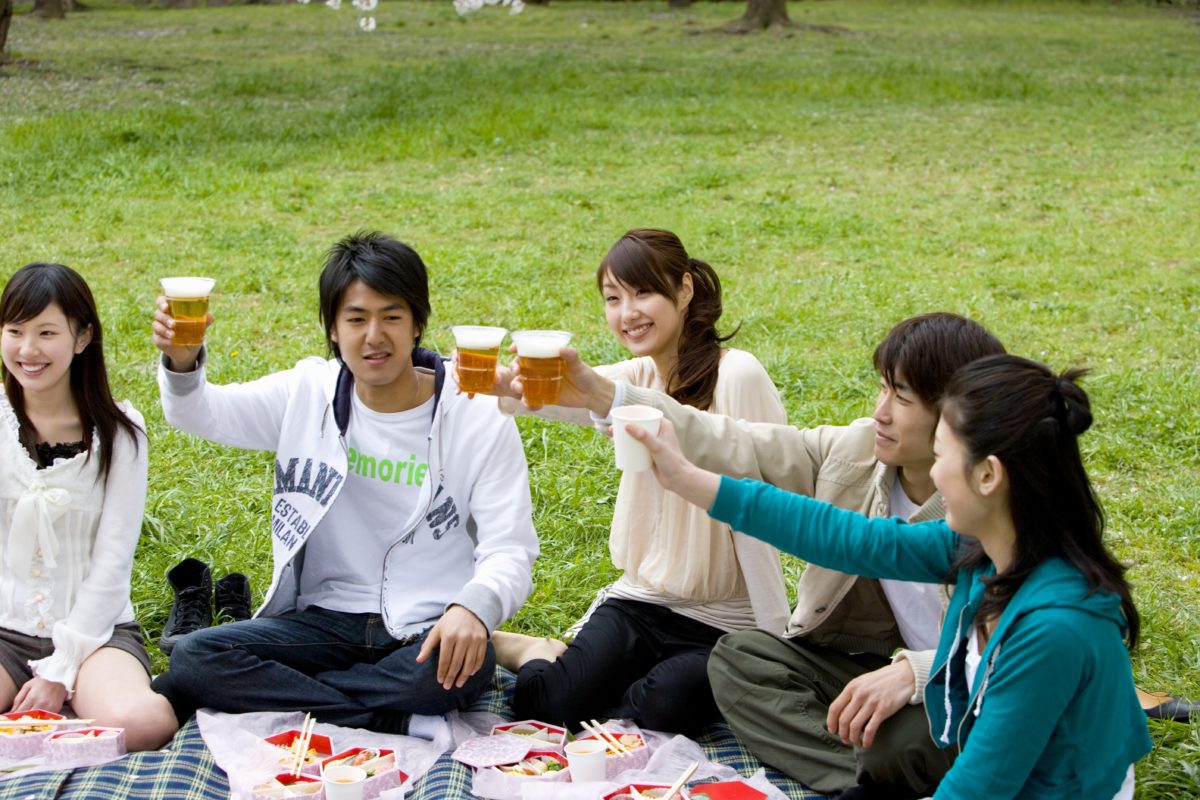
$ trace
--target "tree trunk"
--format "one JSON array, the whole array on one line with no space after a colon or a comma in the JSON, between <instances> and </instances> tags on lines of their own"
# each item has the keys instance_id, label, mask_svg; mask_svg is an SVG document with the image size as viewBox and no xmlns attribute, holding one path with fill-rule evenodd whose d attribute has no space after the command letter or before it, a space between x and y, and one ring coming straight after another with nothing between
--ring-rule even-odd
<instances>
[{"instance_id":1,"label":"tree trunk","mask_svg":"<svg viewBox=\"0 0 1200 800\"><path fill-rule=\"evenodd\" d=\"M787 11L786 0L747 0L745 13L742 17L727 24L724 28L727 32L742 33L766 29L773 26L790 27L791 23Z\"/></svg>"},{"instance_id":2,"label":"tree trunk","mask_svg":"<svg viewBox=\"0 0 1200 800\"><path fill-rule=\"evenodd\" d=\"M6 59L4 55L7 37L13 12L13 0L0 0L0 64Z\"/></svg>"},{"instance_id":3,"label":"tree trunk","mask_svg":"<svg viewBox=\"0 0 1200 800\"><path fill-rule=\"evenodd\" d=\"M65 16L63 4L63 0L35 0L31 14L45 18L61 19Z\"/></svg>"}]
</instances>

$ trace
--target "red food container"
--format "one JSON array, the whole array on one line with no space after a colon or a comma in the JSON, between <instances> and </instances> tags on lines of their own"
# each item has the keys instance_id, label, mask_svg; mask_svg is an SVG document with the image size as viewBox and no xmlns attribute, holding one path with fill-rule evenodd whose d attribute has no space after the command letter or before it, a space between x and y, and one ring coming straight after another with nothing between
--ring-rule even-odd
<instances>
[{"instance_id":1,"label":"red food container","mask_svg":"<svg viewBox=\"0 0 1200 800\"><path fill-rule=\"evenodd\" d=\"M692 790L691 795L692 800L765 800L768 795L741 781L728 781L695 786Z\"/></svg>"},{"instance_id":2,"label":"red food container","mask_svg":"<svg viewBox=\"0 0 1200 800\"><path fill-rule=\"evenodd\" d=\"M116 758L126 753L125 736L125 728L89 727L51 733L43 742L43 753L47 765L71 765L86 761Z\"/></svg>"},{"instance_id":3,"label":"red food container","mask_svg":"<svg viewBox=\"0 0 1200 800\"><path fill-rule=\"evenodd\" d=\"M320 778L303 774L296 776L289 773L280 773L270 782L255 787L253 791L253 800L272 800L276 798L303 796L320 800L324 798L323 784Z\"/></svg>"},{"instance_id":4,"label":"red food container","mask_svg":"<svg viewBox=\"0 0 1200 800\"><path fill-rule=\"evenodd\" d=\"M54 733L68 729L61 725L56 725L46 730L32 730L28 728L0 728L0 757L9 758L27 758L41 753L45 739ZM56 721L66 719L63 715L39 709L32 709L27 711L0 714L0 720L10 720L14 721L26 719L36 720L29 724L34 727L37 720L52 720Z\"/></svg>"},{"instance_id":5,"label":"red food container","mask_svg":"<svg viewBox=\"0 0 1200 800\"><path fill-rule=\"evenodd\" d=\"M643 736L636 733L624 733L617 731L610 731L618 740L625 739L620 743L629 749L629 753L614 753L611 749L606 752L606 778L611 779L628 769L641 769L648 763L650 751ZM597 739L591 734L577 738L577 740Z\"/></svg>"},{"instance_id":6,"label":"red food container","mask_svg":"<svg viewBox=\"0 0 1200 800\"><path fill-rule=\"evenodd\" d=\"M655 798L664 796L671 787L667 785L657 784L642 784L638 783L624 786L604 796L603 800L635 800L639 797L644 798ZM685 789L680 789L678 796L687 800L688 794Z\"/></svg>"},{"instance_id":7,"label":"red food container","mask_svg":"<svg viewBox=\"0 0 1200 800\"><path fill-rule=\"evenodd\" d=\"M331 756L334 752L332 742L328 736L313 734L309 740L309 753L304 760L304 765L301 771L306 774L318 774L320 761ZM266 737L265 741L280 748L285 752L280 756L279 763L284 766L289 768L293 765L294 753L291 749L295 741L301 737L301 731L292 729Z\"/></svg>"},{"instance_id":8,"label":"red food container","mask_svg":"<svg viewBox=\"0 0 1200 800\"><path fill-rule=\"evenodd\" d=\"M341 764L363 768L367 773L367 779L364 784L363 800L372 800L383 792L400 786L409 776L396 766L394 751L387 749L364 748L359 747L346 750L321 761L320 768L322 774L326 767Z\"/></svg>"},{"instance_id":9,"label":"red food container","mask_svg":"<svg viewBox=\"0 0 1200 800\"><path fill-rule=\"evenodd\" d=\"M545 750L535 750L528 753L522 761L514 764L500 765L489 768L507 777L520 780L531 779L549 782L569 780L568 762L566 757L557 751ZM559 765L560 769L547 771L539 774L516 774L509 771L523 762L528 762L533 760L552 761Z\"/></svg>"},{"instance_id":10,"label":"red food container","mask_svg":"<svg viewBox=\"0 0 1200 800\"><path fill-rule=\"evenodd\" d=\"M551 749L561 752L562 748L565 743L567 731L563 728L535 720L523 720L494 726L491 734L507 733L513 735L524 736L533 740L537 749Z\"/></svg>"}]
</instances>

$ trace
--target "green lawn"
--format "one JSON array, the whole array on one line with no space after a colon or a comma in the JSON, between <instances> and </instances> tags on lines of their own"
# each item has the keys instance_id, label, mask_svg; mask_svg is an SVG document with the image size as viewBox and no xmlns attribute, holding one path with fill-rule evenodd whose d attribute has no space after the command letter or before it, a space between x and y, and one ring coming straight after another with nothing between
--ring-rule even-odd
<instances>
[{"instance_id":1,"label":"green lawn","mask_svg":"<svg viewBox=\"0 0 1200 800\"><path fill-rule=\"evenodd\" d=\"M133 589L139 617L156 638L170 604L163 573L186 554L250 574L260 595L268 580L268 456L231 451L170 431L158 410L148 316L159 275L204 273L218 278L210 375L220 382L255 377L323 349L314 288L323 250L355 228L381 228L413 244L431 266L435 308L427 342L448 351L451 323L567 327L594 364L621 357L605 326L592 272L607 247L630 226L670 227L725 279L728 326L743 323L736 344L759 355L782 391L795 425L845 421L869 413L875 389L870 350L891 324L910 314L943 308L977 317L1016 351L1061 367L1086 364L1098 422L1084 440L1118 554L1129 563L1146 635L1134 667L1142 684L1200 697L1200 373L1200 230L1197 199L1200 182L1200 26L1186 16L1146 6L1064 2L917 2L849 0L791 5L793 20L846 27L850 33L728 37L704 32L741 13L738 4L703 4L671 14L664 3L556 3L511 17L497 8L460 20L447 2L383 3L374 34L359 33L354 10L299 4L165 11L93 0L94 10L54 24L19 15L9 38L11 62L0 72L0 277L33 260L59 260L82 270L99 296L114 383L146 414L152 439L151 490ZM544 633L560 632L583 610L595 588L614 577L604 545L616 482L608 444L586 431L522 420L543 549L535 595L510 626ZM1200 725L1153 724L1158 750L1139 767L1139 799L1200 795Z\"/></svg>"}]
</instances>

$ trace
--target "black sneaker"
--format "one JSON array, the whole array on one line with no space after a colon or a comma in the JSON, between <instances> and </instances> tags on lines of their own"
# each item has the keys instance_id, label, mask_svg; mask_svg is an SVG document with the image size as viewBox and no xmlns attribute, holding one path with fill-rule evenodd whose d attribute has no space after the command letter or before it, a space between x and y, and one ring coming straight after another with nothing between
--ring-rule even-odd
<instances>
[{"instance_id":1,"label":"black sneaker","mask_svg":"<svg viewBox=\"0 0 1200 800\"><path fill-rule=\"evenodd\" d=\"M251 604L251 592L248 578L240 573L231 573L215 582L215 599L218 619L226 619L236 622L250 619L252 615Z\"/></svg>"},{"instance_id":2,"label":"black sneaker","mask_svg":"<svg viewBox=\"0 0 1200 800\"><path fill-rule=\"evenodd\" d=\"M167 573L167 578L175 594L175 599L159 641L160 651L169 655L178 639L197 630L210 626L212 622L212 581L208 565L196 559L186 558Z\"/></svg>"}]
</instances>

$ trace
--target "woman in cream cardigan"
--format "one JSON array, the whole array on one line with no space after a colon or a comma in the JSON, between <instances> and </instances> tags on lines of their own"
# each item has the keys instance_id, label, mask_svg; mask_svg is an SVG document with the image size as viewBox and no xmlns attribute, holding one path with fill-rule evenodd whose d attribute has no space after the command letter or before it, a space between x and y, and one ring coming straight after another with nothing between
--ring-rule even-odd
<instances>
[{"instance_id":1,"label":"woman in cream cardigan","mask_svg":"<svg viewBox=\"0 0 1200 800\"><path fill-rule=\"evenodd\" d=\"M598 717L627 718L646 728L687 733L719 718L705 668L716 640L729 631L758 627L781 632L789 613L777 551L710 519L675 495L661 490L648 471L622 474L610 534L610 554L623 575L601 593L569 643L499 631L492 636L500 664L518 673L513 706L518 718L532 718L579 728L580 721ZM639 228L626 233L605 256L596 274L610 329L635 358L598 369L607 376L634 385L664 390L681 402L735 418L782 423L787 419L776 389L760 363L747 352L725 348L715 325L722 312L720 279L710 265L690 257L674 233ZM595 420L584 410L550 407L538 411L540 416L608 429L608 420ZM523 409L510 385L512 374L503 374L496 383L503 407L515 413Z\"/></svg>"}]
</instances>

